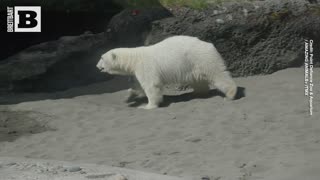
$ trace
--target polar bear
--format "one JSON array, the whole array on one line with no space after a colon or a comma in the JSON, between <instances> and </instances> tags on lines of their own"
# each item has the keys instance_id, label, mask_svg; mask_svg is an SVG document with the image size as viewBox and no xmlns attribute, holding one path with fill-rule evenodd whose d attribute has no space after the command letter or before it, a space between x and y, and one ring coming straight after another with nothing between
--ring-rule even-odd
<instances>
[{"instance_id":1,"label":"polar bear","mask_svg":"<svg viewBox=\"0 0 320 180\"><path fill-rule=\"evenodd\" d=\"M173 36L153 45L133 48L117 48L109 51L102 55L97 65L97 67L100 71L115 75L123 75L134 76L139 84L129 90L129 97L138 96L147 96L149 103L141 108L148 109L152 109L157 108L163 99L162 90L164 85L173 84L188 84L193 88L195 93L205 93L209 91L209 86L213 85L218 89L223 92L228 99L234 99L238 88L227 70L223 59L213 44L200 40L196 37L184 36Z\"/></svg>"}]
</instances>

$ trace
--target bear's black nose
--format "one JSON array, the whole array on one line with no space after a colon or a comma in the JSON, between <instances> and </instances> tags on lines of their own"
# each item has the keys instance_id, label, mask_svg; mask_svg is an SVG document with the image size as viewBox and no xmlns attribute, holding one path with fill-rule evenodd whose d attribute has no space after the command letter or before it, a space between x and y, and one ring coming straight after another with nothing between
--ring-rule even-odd
<instances>
[{"instance_id":1,"label":"bear's black nose","mask_svg":"<svg viewBox=\"0 0 320 180\"><path fill-rule=\"evenodd\" d=\"M104 68L100 62L95 66L100 70L103 70Z\"/></svg>"},{"instance_id":2,"label":"bear's black nose","mask_svg":"<svg viewBox=\"0 0 320 180\"><path fill-rule=\"evenodd\" d=\"M102 59L100 59L96 66L99 70L103 70L104 68Z\"/></svg>"}]
</instances>

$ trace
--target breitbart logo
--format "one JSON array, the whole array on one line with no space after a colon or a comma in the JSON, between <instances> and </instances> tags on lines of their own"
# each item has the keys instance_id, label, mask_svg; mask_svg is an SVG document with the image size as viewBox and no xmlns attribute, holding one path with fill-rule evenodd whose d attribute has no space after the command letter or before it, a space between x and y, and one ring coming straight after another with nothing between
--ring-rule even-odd
<instances>
[{"instance_id":1,"label":"breitbart logo","mask_svg":"<svg viewBox=\"0 0 320 180\"><path fill-rule=\"evenodd\" d=\"M41 32L41 7L39 6L16 6L12 7L7 7L7 32Z\"/></svg>"}]
</instances>

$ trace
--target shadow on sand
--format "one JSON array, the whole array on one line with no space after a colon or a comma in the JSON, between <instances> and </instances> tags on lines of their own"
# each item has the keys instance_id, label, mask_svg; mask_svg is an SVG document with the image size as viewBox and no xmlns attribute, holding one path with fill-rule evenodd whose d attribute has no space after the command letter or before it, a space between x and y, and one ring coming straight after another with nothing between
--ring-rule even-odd
<instances>
[{"instance_id":1,"label":"shadow on sand","mask_svg":"<svg viewBox=\"0 0 320 180\"><path fill-rule=\"evenodd\" d=\"M222 97L226 97L225 96L223 93L216 89L211 89L208 94L200 96L193 93L192 92L186 93L179 95L164 95L163 103L159 106L162 107L167 107L171 104L173 103L186 102L190 101L194 99L206 99L218 96ZM129 107L137 107L148 102L146 97L143 98L138 98L132 101L129 101ZM245 89L244 87L238 87L237 89L237 93L234 100L238 100L246 96Z\"/></svg>"},{"instance_id":2,"label":"shadow on sand","mask_svg":"<svg viewBox=\"0 0 320 180\"><path fill-rule=\"evenodd\" d=\"M38 93L14 93L2 95L0 95L0 105L7 105L16 104L24 102L37 101L41 100L56 99L64 99L73 98L78 96L89 95L97 95L107 93L111 93L127 89L130 87L130 83L128 79L128 77L116 77L108 81L102 82L101 82L85 86L74 88L69 89L64 91Z\"/></svg>"}]
</instances>

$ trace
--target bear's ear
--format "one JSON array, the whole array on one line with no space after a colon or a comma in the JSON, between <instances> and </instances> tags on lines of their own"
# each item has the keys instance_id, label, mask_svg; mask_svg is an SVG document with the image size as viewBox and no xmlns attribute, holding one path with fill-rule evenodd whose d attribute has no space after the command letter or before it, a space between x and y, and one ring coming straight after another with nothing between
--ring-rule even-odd
<instances>
[{"instance_id":1,"label":"bear's ear","mask_svg":"<svg viewBox=\"0 0 320 180\"><path fill-rule=\"evenodd\" d=\"M116 60L117 57L115 53L112 53L111 56L112 56L112 60Z\"/></svg>"}]
</instances>

